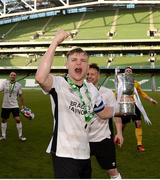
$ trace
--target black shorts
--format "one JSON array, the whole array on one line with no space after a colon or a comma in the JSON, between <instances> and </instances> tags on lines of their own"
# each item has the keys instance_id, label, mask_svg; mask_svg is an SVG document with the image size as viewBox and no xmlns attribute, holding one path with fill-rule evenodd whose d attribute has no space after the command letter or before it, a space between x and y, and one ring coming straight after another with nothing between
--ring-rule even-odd
<instances>
[{"instance_id":1,"label":"black shorts","mask_svg":"<svg viewBox=\"0 0 160 180\"><path fill-rule=\"evenodd\" d=\"M68 158L64 157L58 157L53 154L52 153L53 166L55 178L66 179L90 179L91 177L91 163L90 159L83 160L77 159Z\"/></svg>"},{"instance_id":2,"label":"black shorts","mask_svg":"<svg viewBox=\"0 0 160 180\"><path fill-rule=\"evenodd\" d=\"M120 117L122 118L122 124L125 124L131 122L131 119L134 123L136 120L141 120L142 118L141 117L141 113L137 106L135 106L135 114L137 115L129 116L124 116Z\"/></svg>"},{"instance_id":3,"label":"black shorts","mask_svg":"<svg viewBox=\"0 0 160 180\"><path fill-rule=\"evenodd\" d=\"M8 119L10 115L11 112L14 118L15 117L19 116L19 108L2 108L1 114L1 118L6 119Z\"/></svg>"},{"instance_id":4,"label":"black shorts","mask_svg":"<svg viewBox=\"0 0 160 180\"><path fill-rule=\"evenodd\" d=\"M109 139L107 138L99 142L90 142L90 145L91 155L94 155L96 158L98 162L102 169L112 169L116 168L117 164L116 166L116 156L115 145L112 139Z\"/></svg>"}]
</instances>

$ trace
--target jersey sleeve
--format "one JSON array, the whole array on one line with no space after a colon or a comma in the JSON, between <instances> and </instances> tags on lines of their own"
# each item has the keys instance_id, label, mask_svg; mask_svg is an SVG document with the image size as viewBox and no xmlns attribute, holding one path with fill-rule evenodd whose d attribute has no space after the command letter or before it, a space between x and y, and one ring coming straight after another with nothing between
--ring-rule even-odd
<instances>
[{"instance_id":1,"label":"jersey sleeve","mask_svg":"<svg viewBox=\"0 0 160 180\"><path fill-rule=\"evenodd\" d=\"M93 110L96 114L97 113L103 110L105 106L104 103L104 102L101 95L100 94L96 87L91 83L89 83L90 87L91 88L89 88L92 95Z\"/></svg>"},{"instance_id":2,"label":"jersey sleeve","mask_svg":"<svg viewBox=\"0 0 160 180\"><path fill-rule=\"evenodd\" d=\"M57 91L61 89L62 89L62 88L64 81L64 77L58 76L53 76L53 81L52 88L56 88L54 89L57 90Z\"/></svg>"},{"instance_id":3,"label":"jersey sleeve","mask_svg":"<svg viewBox=\"0 0 160 180\"><path fill-rule=\"evenodd\" d=\"M59 76L53 76L52 74L53 81L52 86L50 92L47 92L42 89L42 91L45 95L50 94L50 93L52 90L53 89L57 90L61 88L59 87L62 87L61 82L63 78Z\"/></svg>"},{"instance_id":4,"label":"jersey sleeve","mask_svg":"<svg viewBox=\"0 0 160 180\"><path fill-rule=\"evenodd\" d=\"M4 89L5 80L1 82L0 83L0 91L3 91Z\"/></svg>"},{"instance_id":5,"label":"jersey sleeve","mask_svg":"<svg viewBox=\"0 0 160 180\"><path fill-rule=\"evenodd\" d=\"M147 93L145 93L142 89L140 85L136 80L135 82L135 87L137 90L138 94L142 96L144 98L148 97Z\"/></svg>"},{"instance_id":6,"label":"jersey sleeve","mask_svg":"<svg viewBox=\"0 0 160 180\"><path fill-rule=\"evenodd\" d=\"M114 94L112 90L109 89L107 90L106 91L102 93L102 97L104 100L105 105L112 107L114 107L116 102L116 99Z\"/></svg>"},{"instance_id":7,"label":"jersey sleeve","mask_svg":"<svg viewBox=\"0 0 160 180\"><path fill-rule=\"evenodd\" d=\"M105 107L104 104L103 100L99 101L96 105L95 103L93 111L96 113L101 112L104 108Z\"/></svg>"}]
</instances>

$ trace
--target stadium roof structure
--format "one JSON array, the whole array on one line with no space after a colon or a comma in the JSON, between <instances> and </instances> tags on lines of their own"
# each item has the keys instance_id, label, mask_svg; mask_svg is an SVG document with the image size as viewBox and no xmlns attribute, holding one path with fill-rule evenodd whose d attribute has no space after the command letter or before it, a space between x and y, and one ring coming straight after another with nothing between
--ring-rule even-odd
<instances>
[{"instance_id":1,"label":"stadium roof structure","mask_svg":"<svg viewBox=\"0 0 160 180\"><path fill-rule=\"evenodd\" d=\"M160 4L160 1L158 0L0 0L0 18L5 18L15 16L20 16L30 14L45 12L58 10L74 8L83 7L87 7L95 5L99 5L120 4Z\"/></svg>"}]
</instances>

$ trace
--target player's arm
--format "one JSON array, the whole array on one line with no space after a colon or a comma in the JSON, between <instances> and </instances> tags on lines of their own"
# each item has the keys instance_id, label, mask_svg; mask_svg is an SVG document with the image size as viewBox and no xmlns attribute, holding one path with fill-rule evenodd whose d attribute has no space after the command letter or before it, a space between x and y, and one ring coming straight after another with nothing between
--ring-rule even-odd
<instances>
[{"instance_id":1,"label":"player's arm","mask_svg":"<svg viewBox=\"0 0 160 180\"><path fill-rule=\"evenodd\" d=\"M157 104L158 102L152 98L146 93L143 91L139 83L137 81L136 88L137 90L140 95L145 99L154 104Z\"/></svg>"},{"instance_id":2,"label":"player's arm","mask_svg":"<svg viewBox=\"0 0 160 180\"><path fill-rule=\"evenodd\" d=\"M104 109L97 113L97 114L101 119L105 120L113 117L114 112L114 108L109 106L106 106L103 108Z\"/></svg>"},{"instance_id":3,"label":"player's arm","mask_svg":"<svg viewBox=\"0 0 160 180\"><path fill-rule=\"evenodd\" d=\"M19 106L22 110L24 107L24 99L22 94L19 94Z\"/></svg>"},{"instance_id":4,"label":"player's arm","mask_svg":"<svg viewBox=\"0 0 160 180\"><path fill-rule=\"evenodd\" d=\"M53 79L51 73L50 75L50 71L54 57L57 46L67 38L70 34L69 32L66 32L62 30L61 30L57 32L48 49L44 55L43 56L41 60L41 62L38 68L36 73L35 78L37 82L42 88L43 89L47 92L49 92L52 87L53 83Z\"/></svg>"},{"instance_id":5,"label":"player's arm","mask_svg":"<svg viewBox=\"0 0 160 180\"><path fill-rule=\"evenodd\" d=\"M113 94L109 94L109 97L108 94L104 94L103 92L103 96L102 94L101 96L97 90L97 103L95 103L94 110L95 113L103 120L108 120L108 119L113 117L115 112L114 110L114 106L112 105L115 103L112 104L108 102L112 101ZM107 102L109 103L104 103Z\"/></svg>"},{"instance_id":6,"label":"player's arm","mask_svg":"<svg viewBox=\"0 0 160 180\"><path fill-rule=\"evenodd\" d=\"M146 97L145 95L145 99L146 99L153 104L158 104L158 102L154 99L147 95Z\"/></svg>"},{"instance_id":7,"label":"player's arm","mask_svg":"<svg viewBox=\"0 0 160 180\"><path fill-rule=\"evenodd\" d=\"M120 148L123 144L124 138L123 140L122 126L122 121L120 117L114 117L115 129L116 127L116 133L114 138L114 142L120 146Z\"/></svg>"}]
</instances>

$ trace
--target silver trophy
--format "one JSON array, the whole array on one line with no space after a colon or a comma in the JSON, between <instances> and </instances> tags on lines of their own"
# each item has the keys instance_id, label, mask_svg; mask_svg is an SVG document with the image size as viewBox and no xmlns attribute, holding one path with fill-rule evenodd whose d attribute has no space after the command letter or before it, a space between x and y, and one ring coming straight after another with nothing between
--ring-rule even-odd
<instances>
[{"instance_id":1,"label":"silver trophy","mask_svg":"<svg viewBox=\"0 0 160 180\"><path fill-rule=\"evenodd\" d=\"M118 90L119 94L118 95L120 96L119 101L119 113L122 115L135 115L135 109L134 92L134 79L132 75L133 74L126 74L124 73L119 75L118 86Z\"/></svg>"}]
</instances>

